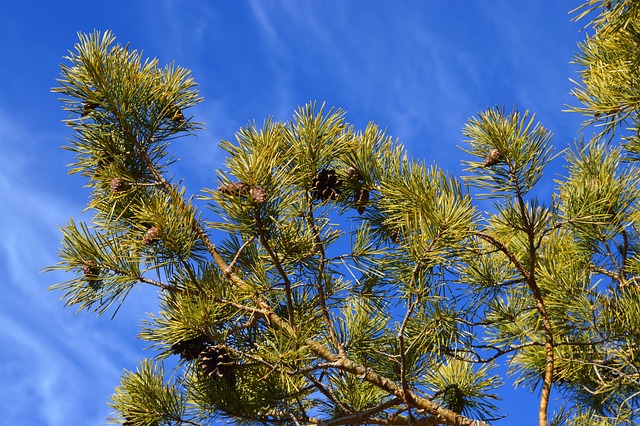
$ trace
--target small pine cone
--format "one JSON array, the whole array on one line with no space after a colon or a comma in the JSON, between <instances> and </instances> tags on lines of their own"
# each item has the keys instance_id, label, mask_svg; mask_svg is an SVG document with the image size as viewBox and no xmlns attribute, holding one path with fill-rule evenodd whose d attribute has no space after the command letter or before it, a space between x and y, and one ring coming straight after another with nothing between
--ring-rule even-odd
<instances>
[{"instance_id":1,"label":"small pine cone","mask_svg":"<svg viewBox=\"0 0 640 426\"><path fill-rule=\"evenodd\" d=\"M166 119L167 118L173 122L178 124L182 124L185 122L185 118L181 110L178 108L173 104L171 104L168 109L168 111L166 115Z\"/></svg>"},{"instance_id":2,"label":"small pine cone","mask_svg":"<svg viewBox=\"0 0 640 426\"><path fill-rule=\"evenodd\" d=\"M342 191L339 188L342 182L337 177L334 170L323 169L312 178L312 198L320 200L329 200L327 199L337 200Z\"/></svg>"},{"instance_id":3,"label":"small pine cone","mask_svg":"<svg viewBox=\"0 0 640 426\"><path fill-rule=\"evenodd\" d=\"M218 346L211 346L202 351L199 356L199 364L207 376L214 378L220 378L230 375L235 366L235 361L224 346L216 345Z\"/></svg>"},{"instance_id":4,"label":"small pine cone","mask_svg":"<svg viewBox=\"0 0 640 426\"><path fill-rule=\"evenodd\" d=\"M351 180L360 180L361 178L361 176L359 172L353 167L349 167L346 171L346 177Z\"/></svg>"},{"instance_id":5,"label":"small pine cone","mask_svg":"<svg viewBox=\"0 0 640 426\"><path fill-rule=\"evenodd\" d=\"M97 108L99 107L99 103L97 101L90 99L88 99L83 102L82 107L81 117L84 117L88 115ZM97 90L93 90L93 92L96 98L101 98L100 94Z\"/></svg>"},{"instance_id":6,"label":"small pine cone","mask_svg":"<svg viewBox=\"0 0 640 426\"><path fill-rule=\"evenodd\" d=\"M263 187L259 186L255 186L251 187L250 192L251 198L256 202L260 204L264 203L266 200L267 195L266 191Z\"/></svg>"},{"instance_id":7,"label":"small pine cone","mask_svg":"<svg viewBox=\"0 0 640 426\"><path fill-rule=\"evenodd\" d=\"M117 177L111 180L110 185L110 189L111 193L115 193L114 194L123 190L126 189L126 183L121 178Z\"/></svg>"},{"instance_id":8,"label":"small pine cone","mask_svg":"<svg viewBox=\"0 0 640 426\"><path fill-rule=\"evenodd\" d=\"M81 117L83 117L87 116L94 110L99 106L99 104L91 101L86 101L82 103L82 108Z\"/></svg>"},{"instance_id":9,"label":"small pine cone","mask_svg":"<svg viewBox=\"0 0 640 426\"><path fill-rule=\"evenodd\" d=\"M157 226L153 226L149 228L142 241L142 245L146 246L151 244L159 239L160 235L160 231L158 227Z\"/></svg>"},{"instance_id":10,"label":"small pine cone","mask_svg":"<svg viewBox=\"0 0 640 426\"><path fill-rule=\"evenodd\" d=\"M235 182L231 183L225 184L218 188L218 191L226 195L241 196L249 194L251 187L247 184L243 182Z\"/></svg>"},{"instance_id":11,"label":"small pine cone","mask_svg":"<svg viewBox=\"0 0 640 426\"><path fill-rule=\"evenodd\" d=\"M325 200L338 200L338 199L341 194L341 190L337 188L330 188L328 187L324 189L324 190L321 194L321 195L320 199L324 201Z\"/></svg>"},{"instance_id":12,"label":"small pine cone","mask_svg":"<svg viewBox=\"0 0 640 426\"><path fill-rule=\"evenodd\" d=\"M172 121L178 124L182 124L186 121L184 116L181 110L177 109L171 118L171 122Z\"/></svg>"},{"instance_id":13,"label":"small pine cone","mask_svg":"<svg viewBox=\"0 0 640 426\"><path fill-rule=\"evenodd\" d=\"M395 229L390 233L389 238L392 242L394 244L398 244L400 241L400 234L398 229Z\"/></svg>"},{"instance_id":14,"label":"small pine cone","mask_svg":"<svg viewBox=\"0 0 640 426\"><path fill-rule=\"evenodd\" d=\"M359 188L354 191L354 204L359 214L362 215L365 210L367 204L369 200L369 191L365 189Z\"/></svg>"},{"instance_id":15,"label":"small pine cone","mask_svg":"<svg viewBox=\"0 0 640 426\"><path fill-rule=\"evenodd\" d=\"M98 279L99 277L100 269L94 261L89 259L85 261L81 268L85 279L91 288L99 287L102 281Z\"/></svg>"},{"instance_id":16,"label":"small pine cone","mask_svg":"<svg viewBox=\"0 0 640 426\"><path fill-rule=\"evenodd\" d=\"M326 186L330 188L335 188L340 185L334 170L328 170L327 175Z\"/></svg>"},{"instance_id":17,"label":"small pine cone","mask_svg":"<svg viewBox=\"0 0 640 426\"><path fill-rule=\"evenodd\" d=\"M199 335L191 339L179 342L172 345L172 350L173 354L179 354L181 359L188 361L192 361L198 357L200 353L204 351L208 342L206 336Z\"/></svg>"},{"instance_id":18,"label":"small pine cone","mask_svg":"<svg viewBox=\"0 0 640 426\"><path fill-rule=\"evenodd\" d=\"M494 148L489 151L484 161L484 167L488 167L493 166L497 164L502 160L502 155L501 153L498 149Z\"/></svg>"}]
</instances>

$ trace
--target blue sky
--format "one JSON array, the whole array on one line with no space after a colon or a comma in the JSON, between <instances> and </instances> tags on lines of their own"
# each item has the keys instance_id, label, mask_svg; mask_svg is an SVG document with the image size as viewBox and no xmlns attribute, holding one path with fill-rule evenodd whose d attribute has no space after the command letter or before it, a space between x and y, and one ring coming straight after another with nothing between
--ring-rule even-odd
<instances>
[{"instance_id":1,"label":"blue sky","mask_svg":"<svg viewBox=\"0 0 640 426\"><path fill-rule=\"evenodd\" d=\"M216 186L214 171L221 165L222 153L216 146L221 139L232 140L234 132L251 120L261 122L269 116L286 121L297 106L314 99L347 110L347 120L362 129L371 119L405 144L410 155L460 175L462 129L467 119L488 107L502 105L535 112L539 120L555 134L554 145L560 150L576 139L582 117L562 112L566 104L576 103L569 94L577 69L569 63L585 33L578 32L584 23L570 23L568 12L581 2L574 0L453 0L445 1L335 0L137 1L42 1L6 1L0 14L0 257L2 295L0 299L0 408L2 424L55 426L102 424L110 409L105 405L123 368L134 369L145 345L135 339L141 319L156 306L153 292L143 289L133 292L116 317L97 317L61 307L60 294L46 291L47 286L65 279L64 274L40 273L40 268L55 263L60 235L58 228L85 208L88 193L81 177L65 175L71 154L60 149L70 131L59 121L67 117L51 91L64 56L77 40L77 33L111 29L119 41L159 59L162 64L173 62L191 69L206 101L188 112L207 125L197 138L175 141L174 148L182 160L175 168L193 194L205 186ZM537 397L507 388L501 393L508 418L495 424L536 425ZM550 170L537 189L544 200L548 198L558 169Z\"/></svg>"}]
</instances>

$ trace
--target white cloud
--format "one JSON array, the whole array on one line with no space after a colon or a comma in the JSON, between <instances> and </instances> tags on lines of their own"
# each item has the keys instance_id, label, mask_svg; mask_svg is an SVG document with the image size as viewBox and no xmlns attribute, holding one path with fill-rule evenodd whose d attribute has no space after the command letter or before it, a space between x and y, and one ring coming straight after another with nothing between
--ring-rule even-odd
<instances>
[{"instance_id":1,"label":"white cloud","mask_svg":"<svg viewBox=\"0 0 640 426\"><path fill-rule=\"evenodd\" d=\"M43 274L39 272L42 267L55 263L59 235L56 224L64 224L70 214L80 211L85 200L43 192L38 182L49 177L48 171L35 169L26 154L33 145L45 143L0 109L0 139L3 145L0 160L0 192L4 200L0 204L0 236L0 266L4 280L2 284L3 296L0 300L0 339L3 349L0 355L3 383L0 389L0 409L7 424L40 424L44 425L95 424L97 418L104 419L108 411L106 402L124 366L133 368L140 353L132 339L145 310L155 305L147 292L133 292L129 305L115 321L109 321L108 317L94 318L91 314L75 315L72 309L63 309L59 294L45 290L55 281L67 279L62 273Z\"/></svg>"}]
</instances>

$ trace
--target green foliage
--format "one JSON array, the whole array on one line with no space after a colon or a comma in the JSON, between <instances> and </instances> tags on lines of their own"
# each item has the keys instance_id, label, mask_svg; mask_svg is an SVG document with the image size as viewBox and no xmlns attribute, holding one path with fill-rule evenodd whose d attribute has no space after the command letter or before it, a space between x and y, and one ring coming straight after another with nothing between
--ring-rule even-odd
<instances>
[{"instance_id":1,"label":"green foliage","mask_svg":"<svg viewBox=\"0 0 640 426\"><path fill-rule=\"evenodd\" d=\"M496 394L490 393L502 384L498 376L489 376L488 374L493 365L489 363L478 369L474 369L472 364L468 360L454 359L443 364L437 369L427 373L427 380L436 400L441 401L442 405L456 412L472 417L489 417L498 413L498 408L490 401L500 399Z\"/></svg>"},{"instance_id":2,"label":"green foliage","mask_svg":"<svg viewBox=\"0 0 640 426\"><path fill-rule=\"evenodd\" d=\"M491 190L484 196L491 197L503 197L511 195L525 196L539 180L546 165L552 160L551 133L539 123L534 124L535 117L529 118L528 112L521 114L516 110L506 116L504 110L494 108L481 113L478 118L472 118L462 132L467 138L468 147L465 152L485 160L483 162L473 161L465 161L473 175L465 177L465 181L472 186ZM495 164L490 165L488 161L490 154L496 155Z\"/></svg>"},{"instance_id":3,"label":"green foliage","mask_svg":"<svg viewBox=\"0 0 640 426\"><path fill-rule=\"evenodd\" d=\"M165 375L162 367L155 364L150 360L142 360L136 372L125 371L122 377L121 384L115 391L110 405L120 413L125 424L133 426L149 426L174 424L180 421L185 413L185 400L184 396L174 383L165 383ZM119 418L116 418L115 421L123 421Z\"/></svg>"},{"instance_id":4,"label":"green foliage","mask_svg":"<svg viewBox=\"0 0 640 426\"><path fill-rule=\"evenodd\" d=\"M124 300L134 285L153 285L159 290L160 309L143 322L140 338L151 343L157 359L143 361L136 372L126 372L112 399L113 421L131 425L208 424L220 418L241 424L412 424L485 425L502 417L498 395L505 379L497 374L507 366L514 383L539 392L539 424L633 424L640 413L640 322L638 202L636 64L636 1L586 2L579 13L594 13L593 32L576 59L583 69L582 84L573 92L584 107L574 108L604 127L591 141L580 141L564 153L566 176L557 179L554 194L539 194L537 185L555 155L550 132L529 113L490 107L470 120L463 130L466 173L462 181L435 166L409 159L404 147L372 122L361 131L346 122L346 112L311 103L297 109L290 121L250 123L220 145L227 157L216 181L195 198L168 176L170 140L193 133L201 126L183 113L201 100L188 71L172 65L163 68L137 51L116 44L112 33L83 35L63 66L58 88L73 132L68 148L75 156L69 172L84 175L92 191L88 207L92 220L63 227L59 264L49 268L75 272L74 277L56 286L67 304L101 313ZM482 197L494 200L490 213L481 213L475 201ZM166 378L163 362L171 357L178 362ZM614 143L620 124L628 121L633 126ZM553 407L554 392L562 396L563 405Z\"/></svg>"}]
</instances>

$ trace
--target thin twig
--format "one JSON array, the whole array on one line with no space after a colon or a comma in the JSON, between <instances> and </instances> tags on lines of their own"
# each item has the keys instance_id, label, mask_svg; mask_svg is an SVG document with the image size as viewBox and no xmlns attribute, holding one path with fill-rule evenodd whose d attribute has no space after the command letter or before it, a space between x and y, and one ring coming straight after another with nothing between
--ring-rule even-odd
<instances>
[{"instance_id":1,"label":"thin twig","mask_svg":"<svg viewBox=\"0 0 640 426\"><path fill-rule=\"evenodd\" d=\"M304 376L309 380L315 385L317 390L320 392L337 406L344 412L354 413L357 412L353 408L339 400L336 396L331 388L326 387L318 380L314 377L309 374Z\"/></svg>"},{"instance_id":2,"label":"thin twig","mask_svg":"<svg viewBox=\"0 0 640 426\"><path fill-rule=\"evenodd\" d=\"M273 263L283 280L285 287L285 292L287 303L289 322L293 330L296 330L294 307L291 286L291 282L276 253L272 249L265 235L258 209L254 209L254 218L258 227L260 242L269 255Z\"/></svg>"},{"instance_id":3,"label":"thin twig","mask_svg":"<svg viewBox=\"0 0 640 426\"><path fill-rule=\"evenodd\" d=\"M369 423L371 416L401 403L400 398L393 398L376 406L368 410L363 411L335 418L321 423L324 426L330 426L346 424L358 424Z\"/></svg>"},{"instance_id":4,"label":"thin twig","mask_svg":"<svg viewBox=\"0 0 640 426\"><path fill-rule=\"evenodd\" d=\"M341 357L345 355L344 347L340 341L334 327L327 307L326 298L323 281L324 281L324 268L326 256L323 243L318 230L316 226L313 214L313 201L311 197L309 197L308 206L309 214L305 216L308 224L312 231L316 245L316 249L320 256L320 260L318 266L318 275L317 288L321 311L322 311L325 324L329 332L330 337L334 346Z\"/></svg>"},{"instance_id":5,"label":"thin twig","mask_svg":"<svg viewBox=\"0 0 640 426\"><path fill-rule=\"evenodd\" d=\"M227 336L232 335L240 331L251 328L255 326L259 318L255 315L252 313L249 318L244 324L236 326L228 330L226 334Z\"/></svg>"},{"instance_id":6,"label":"thin twig","mask_svg":"<svg viewBox=\"0 0 640 426\"><path fill-rule=\"evenodd\" d=\"M416 298L410 302L398 332L397 335L399 345L400 363L400 372L401 384L403 391L405 402L410 405L411 402L408 398L409 393L406 378L406 372L407 366L406 353L404 345L404 332L407 324L412 314L415 307L419 300L417 295ZM420 262L417 262L412 275L412 281L415 281L416 274L420 267Z\"/></svg>"},{"instance_id":7,"label":"thin twig","mask_svg":"<svg viewBox=\"0 0 640 426\"><path fill-rule=\"evenodd\" d=\"M234 257L227 267L227 271L225 271L225 274L229 274L233 269L238 261L243 251L256 239L256 235L255 235L246 240L238 250Z\"/></svg>"}]
</instances>

